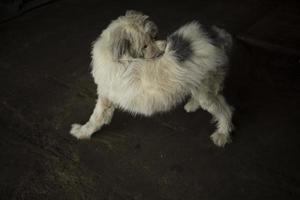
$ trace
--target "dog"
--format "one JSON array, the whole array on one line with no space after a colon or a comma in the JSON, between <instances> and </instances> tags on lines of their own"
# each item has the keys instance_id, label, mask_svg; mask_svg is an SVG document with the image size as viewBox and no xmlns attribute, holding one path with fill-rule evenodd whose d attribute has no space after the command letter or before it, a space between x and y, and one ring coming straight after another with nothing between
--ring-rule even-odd
<instances>
[{"instance_id":1,"label":"dog","mask_svg":"<svg viewBox=\"0 0 300 200\"><path fill-rule=\"evenodd\" d=\"M139 114L150 116L156 113L168 111L184 101L187 97L191 97L183 108L188 112L194 112L200 107L212 114L217 126L216 131L210 136L215 145L222 147L231 141L230 133L233 129L232 119L233 107L228 104L222 94L223 84L227 71L228 57L232 44L232 36L224 30L214 26L207 28L194 21L183 26L173 33L164 41L155 41L158 29L154 22L150 21L147 15L136 11L127 11L125 15L118 18L110 23L93 45L92 52L92 75L97 86L98 98L93 112L88 121L84 125L72 124L70 133L78 139L87 139L104 125L109 124L113 115L115 108L119 108L134 114Z\"/></svg>"}]
</instances>

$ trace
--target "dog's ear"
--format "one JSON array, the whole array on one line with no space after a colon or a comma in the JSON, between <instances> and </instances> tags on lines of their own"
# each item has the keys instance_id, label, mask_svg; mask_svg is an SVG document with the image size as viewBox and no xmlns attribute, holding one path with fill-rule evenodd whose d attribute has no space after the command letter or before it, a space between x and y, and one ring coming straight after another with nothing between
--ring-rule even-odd
<instances>
[{"instance_id":1,"label":"dog's ear","mask_svg":"<svg viewBox=\"0 0 300 200\"><path fill-rule=\"evenodd\" d=\"M155 38L158 32L158 28L157 28L156 24L151 21L149 21L145 24L145 28L146 32L150 34L152 38Z\"/></svg>"},{"instance_id":2,"label":"dog's ear","mask_svg":"<svg viewBox=\"0 0 300 200\"><path fill-rule=\"evenodd\" d=\"M128 33L126 33L126 31L121 28L118 28L112 33L111 38L112 39L111 44L113 58L114 60L118 60L125 54L129 51L130 47L130 41Z\"/></svg>"}]
</instances>

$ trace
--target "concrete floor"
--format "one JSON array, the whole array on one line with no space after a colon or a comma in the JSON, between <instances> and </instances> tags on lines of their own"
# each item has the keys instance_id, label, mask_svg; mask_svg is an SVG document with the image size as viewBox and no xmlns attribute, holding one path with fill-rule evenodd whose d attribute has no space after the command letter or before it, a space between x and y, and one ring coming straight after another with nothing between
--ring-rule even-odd
<instances>
[{"instance_id":1,"label":"concrete floor","mask_svg":"<svg viewBox=\"0 0 300 200\"><path fill-rule=\"evenodd\" d=\"M121 111L117 111L110 125L98 132L88 141L78 141L69 135L70 124L74 122L86 122L94 106L96 95L96 89L89 71L90 53L90 45L111 20L124 13L125 9L134 9L142 11L150 15L160 28L162 38L184 23L195 19L205 24L215 24L225 28L235 35L240 35L271 10L279 7L281 2L252 0L240 1L235 0L229 1L209 0L197 4L186 0L184 4L174 3L170 4L159 2L158 7L153 7L154 3L137 1L128 3L113 1L105 4L94 1L65 0L57 1L29 12L18 18L0 24L0 172L0 199L71 199L148 200L251 199L300 199L300 163L299 154L300 129L298 125L300 117L300 70L299 55L286 55L267 51L236 40L231 63L231 71L226 83L225 94L229 102L237 108L234 120L237 128L234 134L233 143L223 148L214 147L209 137L215 127L210 122L211 116L202 110L186 115L181 104L175 111L147 118L140 116L134 117Z\"/></svg>"}]
</instances>

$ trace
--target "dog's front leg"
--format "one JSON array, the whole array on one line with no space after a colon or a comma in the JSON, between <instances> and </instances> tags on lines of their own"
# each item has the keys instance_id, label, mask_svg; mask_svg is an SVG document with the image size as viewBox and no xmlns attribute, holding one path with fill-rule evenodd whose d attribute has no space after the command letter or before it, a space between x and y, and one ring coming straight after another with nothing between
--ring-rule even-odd
<instances>
[{"instance_id":1,"label":"dog's front leg","mask_svg":"<svg viewBox=\"0 0 300 200\"><path fill-rule=\"evenodd\" d=\"M85 125L76 124L72 124L72 127L70 133L75 137L78 139L89 139L93 133L97 131L105 124L109 124L113 115L114 109L114 107L112 103L106 98L99 97L97 101L96 105L92 114L90 117L89 121L84 124Z\"/></svg>"}]
</instances>

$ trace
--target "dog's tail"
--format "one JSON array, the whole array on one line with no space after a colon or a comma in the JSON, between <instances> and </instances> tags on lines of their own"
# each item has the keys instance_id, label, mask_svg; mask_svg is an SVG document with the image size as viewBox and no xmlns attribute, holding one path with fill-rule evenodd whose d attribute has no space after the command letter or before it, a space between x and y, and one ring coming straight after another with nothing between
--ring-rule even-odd
<instances>
[{"instance_id":1,"label":"dog's tail","mask_svg":"<svg viewBox=\"0 0 300 200\"><path fill-rule=\"evenodd\" d=\"M226 53L230 53L233 45L233 40L231 34L229 33L225 30L218 27L214 25L211 28L212 33L213 37L213 42L218 46L224 50L225 50Z\"/></svg>"}]
</instances>

